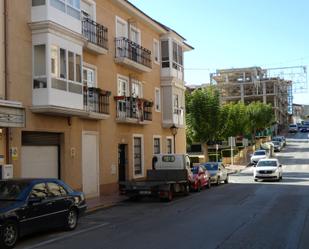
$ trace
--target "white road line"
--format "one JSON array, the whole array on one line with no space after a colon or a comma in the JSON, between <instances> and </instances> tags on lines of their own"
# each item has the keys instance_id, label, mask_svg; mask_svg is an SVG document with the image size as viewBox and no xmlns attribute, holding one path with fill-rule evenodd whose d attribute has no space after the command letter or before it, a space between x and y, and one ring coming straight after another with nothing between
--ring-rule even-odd
<instances>
[{"instance_id":1,"label":"white road line","mask_svg":"<svg viewBox=\"0 0 309 249\"><path fill-rule=\"evenodd\" d=\"M108 225L110 223L105 223L95 226L93 226L90 228L85 229L78 231L63 235L53 239L47 240L43 242L36 244L32 246L26 247L23 249L32 249L41 247L55 242L61 240L68 238L84 233L97 229L104 226Z\"/></svg>"}]
</instances>

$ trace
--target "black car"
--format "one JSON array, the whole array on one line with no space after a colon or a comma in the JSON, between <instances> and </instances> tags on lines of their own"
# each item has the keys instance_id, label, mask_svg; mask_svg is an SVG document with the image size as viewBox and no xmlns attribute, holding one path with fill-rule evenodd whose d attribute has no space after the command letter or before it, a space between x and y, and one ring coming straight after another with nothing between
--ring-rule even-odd
<instances>
[{"instance_id":1,"label":"black car","mask_svg":"<svg viewBox=\"0 0 309 249\"><path fill-rule=\"evenodd\" d=\"M19 237L32 233L57 227L62 227L67 230L72 230L77 227L78 219L85 211L87 207L83 193L74 191L62 181L57 179L11 179L0 181L0 248L8 249L14 247Z\"/></svg>"},{"instance_id":2,"label":"black car","mask_svg":"<svg viewBox=\"0 0 309 249\"><path fill-rule=\"evenodd\" d=\"M309 132L309 126L304 126L299 130L302 132Z\"/></svg>"}]
</instances>

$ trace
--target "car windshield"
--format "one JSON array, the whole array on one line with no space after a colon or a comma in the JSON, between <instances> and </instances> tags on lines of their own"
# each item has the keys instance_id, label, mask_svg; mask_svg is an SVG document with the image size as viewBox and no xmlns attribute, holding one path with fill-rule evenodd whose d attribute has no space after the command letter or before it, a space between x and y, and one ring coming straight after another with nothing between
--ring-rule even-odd
<instances>
[{"instance_id":1,"label":"car windshield","mask_svg":"<svg viewBox=\"0 0 309 249\"><path fill-rule=\"evenodd\" d=\"M0 181L0 200L16 200L21 199L21 194L25 189L28 185L29 184L24 182L8 181Z\"/></svg>"},{"instance_id":2,"label":"car windshield","mask_svg":"<svg viewBox=\"0 0 309 249\"><path fill-rule=\"evenodd\" d=\"M204 164L204 165L208 171L218 170L218 164L212 163L208 163Z\"/></svg>"},{"instance_id":3,"label":"car windshield","mask_svg":"<svg viewBox=\"0 0 309 249\"><path fill-rule=\"evenodd\" d=\"M265 151L257 151L253 154L257 156L261 155L265 155Z\"/></svg>"},{"instance_id":4,"label":"car windshield","mask_svg":"<svg viewBox=\"0 0 309 249\"><path fill-rule=\"evenodd\" d=\"M200 167L193 167L191 170L193 174L198 174L199 168Z\"/></svg>"},{"instance_id":5,"label":"car windshield","mask_svg":"<svg viewBox=\"0 0 309 249\"><path fill-rule=\"evenodd\" d=\"M277 161L271 160L267 161L259 161L259 164L258 162L257 167L265 167L270 166L268 167L273 167L277 166Z\"/></svg>"}]
</instances>

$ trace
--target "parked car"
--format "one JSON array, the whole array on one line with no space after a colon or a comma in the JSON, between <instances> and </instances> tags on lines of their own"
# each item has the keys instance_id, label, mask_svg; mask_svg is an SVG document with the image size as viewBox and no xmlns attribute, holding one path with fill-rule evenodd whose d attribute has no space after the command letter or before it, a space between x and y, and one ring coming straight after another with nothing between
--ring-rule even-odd
<instances>
[{"instance_id":1,"label":"parked car","mask_svg":"<svg viewBox=\"0 0 309 249\"><path fill-rule=\"evenodd\" d=\"M251 160L250 158L251 164L253 164L254 165L258 163L260 159L264 159L268 158L268 155L266 150L256 150L251 156Z\"/></svg>"},{"instance_id":2,"label":"parked car","mask_svg":"<svg viewBox=\"0 0 309 249\"><path fill-rule=\"evenodd\" d=\"M289 133L297 133L298 129L297 125L295 124L290 124L288 130Z\"/></svg>"},{"instance_id":3,"label":"parked car","mask_svg":"<svg viewBox=\"0 0 309 249\"><path fill-rule=\"evenodd\" d=\"M207 170L210 174L211 178L211 183L217 184L218 185L223 181L226 183L228 183L229 179L229 177L226 169L222 162L208 162L206 163L203 164L203 165Z\"/></svg>"},{"instance_id":4,"label":"parked car","mask_svg":"<svg viewBox=\"0 0 309 249\"><path fill-rule=\"evenodd\" d=\"M260 179L274 179L279 181L282 180L282 174L283 174L282 170L282 166L279 162L278 159L261 159L255 167L254 172L254 180L257 181Z\"/></svg>"},{"instance_id":5,"label":"parked car","mask_svg":"<svg viewBox=\"0 0 309 249\"><path fill-rule=\"evenodd\" d=\"M61 180L53 179L9 179L0 181L0 248L9 249L14 247L19 237L32 233L57 227L62 227L66 230L73 230L77 227L78 219L85 211L87 206L85 201L84 194L73 190Z\"/></svg>"},{"instance_id":6,"label":"parked car","mask_svg":"<svg viewBox=\"0 0 309 249\"><path fill-rule=\"evenodd\" d=\"M190 188L196 191L200 191L201 189L206 187L209 188L211 187L210 173L207 170L203 165L199 165L197 166L193 166L191 170L193 174L193 180Z\"/></svg>"},{"instance_id":7,"label":"parked car","mask_svg":"<svg viewBox=\"0 0 309 249\"><path fill-rule=\"evenodd\" d=\"M309 132L309 126L304 126L306 125L302 126L303 127L299 130L302 132Z\"/></svg>"},{"instance_id":8,"label":"parked car","mask_svg":"<svg viewBox=\"0 0 309 249\"><path fill-rule=\"evenodd\" d=\"M272 142L274 145L274 151L276 152L280 152L282 148L282 146L280 142L278 141L272 141Z\"/></svg>"},{"instance_id":9,"label":"parked car","mask_svg":"<svg viewBox=\"0 0 309 249\"><path fill-rule=\"evenodd\" d=\"M286 138L283 136L276 136L272 138L272 141L279 141L281 145L281 147L284 147L286 144Z\"/></svg>"}]
</instances>

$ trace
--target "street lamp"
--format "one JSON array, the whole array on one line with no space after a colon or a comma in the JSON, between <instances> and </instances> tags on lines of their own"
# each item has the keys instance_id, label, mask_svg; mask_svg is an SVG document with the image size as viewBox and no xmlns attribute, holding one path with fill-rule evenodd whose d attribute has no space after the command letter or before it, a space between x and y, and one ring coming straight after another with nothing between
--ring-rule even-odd
<instances>
[{"instance_id":1,"label":"street lamp","mask_svg":"<svg viewBox=\"0 0 309 249\"><path fill-rule=\"evenodd\" d=\"M170 128L170 130L173 136L174 149L174 153L176 153L176 147L175 138L177 134L178 130L178 126L177 128L175 124L173 124Z\"/></svg>"}]
</instances>

